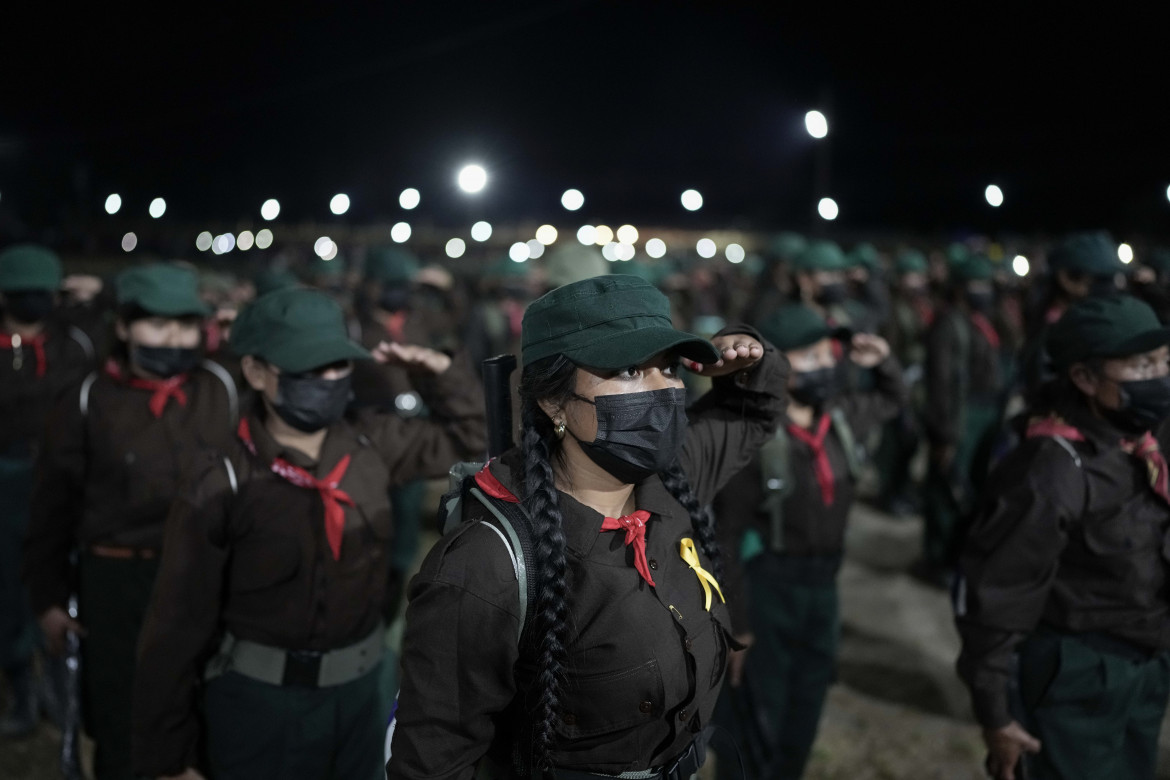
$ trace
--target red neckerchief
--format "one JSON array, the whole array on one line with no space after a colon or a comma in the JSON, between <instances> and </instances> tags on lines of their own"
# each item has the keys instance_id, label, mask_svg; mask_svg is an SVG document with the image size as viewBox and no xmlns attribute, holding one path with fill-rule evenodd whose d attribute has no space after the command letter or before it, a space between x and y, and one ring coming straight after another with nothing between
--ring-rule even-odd
<instances>
[{"instance_id":1,"label":"red neckerchief","mask_svg":"<svg viewBox=\"0 0 1170 780\"><path fill-rule=\"evenodd\" d=\"M1148 472L1150 484L1156 494L1170 504L1170 473L1168 473L1167 463L1154 436L1148 431L1136 440L1122 440L1120 444L1123 451L1144 461Z\"/></svg>"},{"instance_id":2,"label":"red neckerchief","mask_svg":"<svg viewBox=\"0 0 1170 780\"><path fill-rule=\"evenodd\" d=\"M929 300L922 297L915 297L911 304L920 322L923 326L928 328L932 325L935 318L935 311L933 306Z\"/></svg>"},{"instance_id":3,"label":"red neckerchief","mask_svg":"<svg viewBox=\"0 0 1170 780\"><path fill-rule=\"evenodd\" d=\"M1000 349L1000 338L994 327L988 319L983 314L973 311L970 315L970 320L973 326L979 331L994 350Z\"/></svg>"},{"instance_id":4,"label":"red neckerchief","mask_svg":"<svg viewBox=\"0 0 1170 780\"><path fill-rule=\"evenodd\" d=\"M399 343L405 343L404 334L405 323L408 315L408 311L404 310L386 314L382 319L383 326L394 342Z\"/></svg>"},{"instance_id":5,"label":"red neckerchief","mask_svg":"<svg viewBox=\"0 0 1170 780\"><path fill-rule=\"evenodd\" d=\"M37 363L36 375L39 379L45 375L47 368L47 360L44 346L46 339L46 334L40 333L32 337L23 337L0 333L0 347L14 350L23 348L27 345L33 348Z\"/></svg>"},{"instance_id":6,"label":"red neckerchief","mask_svg":"<svg viewBox=\"0 0 1170 780\"><path fill-rule=\"evenodd\" d=\"M121 381L134 388L149 390L153 392L149 402L150 411L157 418L161 417L169 399L173 397L182 406L186 406L188 399L183 387L189 376L184 373L165 379L150 379L134 376L125 376L117 362L110 358L105 365L105 373L115 379Z\"/></svg>"},{"instance_id":7,"label":"red neckerchief","mask_svg":"<svg viewBox=\"0 0 1170 780\"><path fill-rule=\"evenodd\" d=\"M339 560L345 523L343 504L354 506L354 502L350 496L338 486L346 471L350 462L350 455L346 454L325 478L319 480L306 470L278 457L271 463L271 471L297 487L317 490L323 502L326 537L335 560ZM250 431L247 418L240 420L237 433L242 442L253 455L258 455Z\"/></svg>"},{"instance_id":8,"label":"red neckerchief","mask_svg":"<svg viewBox=\"0 0 1170 780\"><path fill-rule=\"evenodd\" d=\"M502 308L508 320L509 326L510 334L513 339L520 337L522 330L522 326L523 316L526 308L524 304L513 300L504 300Z\"/></svg>"},{"instance_id":9,"label":"red neckerchief","mask_svg":"<svg viewBox=\"0 0 1170 780\"><path fill-rule=\"evenodd\" d=\"M831 464L824 443L831 426L831 417L825 413L817 424L816 434L813 434L792 423L785 425L789 433L807 445L814 455L814 472L821 491L822 500L825 506L831 506L835 499L835 492L834 477Z\"/></svg>"},{"instance_id":10,"label":"red neckerchief","mask_svg":"<svg viewBox=\"0 0 1170 780\"><path fill-rule=\"evenodd\" d=\"M635 560L635 568L644 580L651 586L655 586L647 560L645 536L646 532L646 523L650 517L650 512L643 510L637 510L631 514L619 518L605 517L601 527L601 532L613 530L625 530L625 546L633 545Z\"/></svg>"},{"instance_id":11,"label":"red neckerchief","mask_svg":"<svg viewBox=\"0 0 1170 780\"><path fill-rule=\"evenodd\" d=\"M1045 322L1050 325L1059 321L1065 312L1066 308L1065 306L1058 304L1054 304L1045 311Z\"/></svg>"},{"instance_id":12,"label":"red neckerchief","mask_svg":"<svg viewBox=\"0 0 1170 780\"><path fill-rule=\"evenodd\" d=\"M1144 461L1148 471L1150 484L1155 493L1170 504L1170 471L1156 439L1150 432L1146 432L1143 436L1136 440L1121 440L1120 447L1126 453ZM1038 418L1029 422L1026 437L1031 438L1043 436L1059 436L1070 441L1084 441L1085 437L1080 431L1055 415L1044 418Z\"/></svg>"},{"instance_id":13,"label":"red neckerchief","mask_svg":"<svg viewBox=\"0 0 1170 780\"><path fill-rule=\"evenodd\" d=\"M600 531L626 530L625 545L634 545L635 559L635 567L644 580L650 585L655 586L647 560L645 539L646 523L651 516L648 511L638 510L631 514L620 518L604 518ZM519 499L498 480L491 472L488 464L475 475L475 481L482 490L491 497L511 503L519 503Z\"/></svg>"}]
</instances>

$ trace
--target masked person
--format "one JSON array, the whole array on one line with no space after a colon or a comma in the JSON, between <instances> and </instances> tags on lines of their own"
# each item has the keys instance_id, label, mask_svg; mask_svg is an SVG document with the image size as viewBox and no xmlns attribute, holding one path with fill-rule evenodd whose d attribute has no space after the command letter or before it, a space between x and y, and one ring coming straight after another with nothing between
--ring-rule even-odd
<instances>
[{"instance_id":1,"label":"masked person","mask_svg":"<svg viewBox=\"0 0 1170 780\"><path fill-rule=\"evenodd\" d=\"M159 579L142 634L134 699L134 764L138 775L195 777L202 733L215 779L330 778L357 780L379 778L386 716L378 683L384 638L382 612L387 595L388 541L393 529L388 490L396 482L445 474L453 462L482 453L484 438L482 397L469 366L435 350L400 344L380 344L372 354L347 337L341 308L321 291L294 288L265 295L242 311L234 326L234 343L242 358L245 378L253 393L234 436L220 447L201 450L190 481L171 511ZM433 414L409 420L374 410L346 413L354 362L371 358L406 369Z\"/></svg>"},{"instance_id":2,"label":"masked person","mask_svg":"<svg viewBox=\"0 0 1170 780\"><path fill-rule=\"evenodd\" d=\"M842 392L838 388L831 327L813 309L797 304L778 309L761 329L766 339L784 352L792 368L787 387L791 398L785 422L754 460L721 491L712 505L724 546L739 554L746 577L746 599L732 599L736 583L728 589L737 631L745 633L746 658L736 655L731 688L725 689L718 716L735 734L748 777L766 780L801 777L814 741L828 686L834 680L839 629L836 578L842 559L845 529L862 465L856 443L896 414L905 401L900 368L883 338L859 333L849 341L848 360L874 372L875 388L866 392ZM737 777L735 756L720 754L720 776Z\"/></svg>"},{"instance_id":3,"label":"masked person","mask_svg":"<svg viewBox=\"0 0 1170 780\"><path fill-rule=\"evenodd\" d=\"M746 308L746 318L749 323L757 326L762 322L778 307L789 301L793 295L793 284L790 272L793 261L807 249L808 241L803 235L786 231L777 235L765 251L765 264L758 274L751 298Z\"/></svg>"},{"instance_id":4,"label":"masked person","mask_svg":"<svg viewBox=\"0 0 1170 780\"><path fill-rule=\"evenodd\" d=\"M1047 347L1058 374L1035 405L1022 442L993 472L963 550L956 613L963 646L957 669L969 688L988 749L987 767L994 778L1096 778L1152 780L1155 776L1159 732L1170 693L1170 562L1167 558L1170 505L1165 458L1150 431L1170 414L1170 335L1147 305L1127 296L1083 300L1069 308L1049 333Z\"/></svg>"},{"instance_id":5,"label":"masked person","mask_svg":"<svg viewBox=\"0 0 1170 780\"><path fill-rule=\"evenodd\" d=\"M981 475L976 470L977 457L994 434L1000 416L1003 392L1001 337L992 322L995 304L991 261L978 253L952 268L949 300L940 309L927 336L926 375L926 432L931 453L923 492L923 509L925 524L924 556L913 572L927 582L943 587L953 569L961 521L971 511L975 494L974 486Z\"/></svg>"},{"instance_id":6,"label":"masked person","mask_svg":"<svg viewBox=\"0 0 1170 780\"><path fill-rule=\"evenodd\" d=\"M895 515L911 515L917 508L917 492L912 485L911 464L921 445L925 412L925 371L927 336L936 314L929 286L929 265L924 253L913 249L904 249L895 256L894 268L896 279L893 288L890 318L881 332L903 369L903 379L909 398L896 417L886 424L875 459L881 481L881 499L883 507Z\"/></svg>"},{"instance_id":7,"label":"masked person","mask_svg":"<svg viewBox=\"0 0 1170 780\"><path fill-rule=\"evenodd\" d=\"M61 653L68 630L82 634L85 727L96 743L95 773L98 778L130 778L130 695L138 633L154 581L163 540L163 523L195 445L224 441L234 426L237 408L235 383L223 368L201 357L201 326L208 309L198 298L195 273L174 265L151 265L124 271L116 280L118 306L115 355L104 366L64 393L55 407L36 468L23 574L50 653ZM80 602L80 623L65 611L73 581L70 560L72 550L78 550L77 590Z\"/></svg>"},{"instance_id":8,"label":"masked person","mask_svg":"<svg viewBox=\"0 0 1170 780\"><path fill-rule=\"evenodd\" d=\"M1021 370L1026 398L1031 402L1035 392L1053 376L1049 357L1044 348L1049 328L1057 322L1072 304L1089 297L1106 297L1119 294L1118 280L1122 279L1126 268L1119 260L1116 244L1105 232L1071 234L1054 247L1048 257L1049 276L1047 291L1026 317L1025 342L1020 352Z\"/></svg>"},{"instance_id":9,"label":"masked person","mask_svg":"<svg viewBox=\"0 0 1170 780\"><path fill-rule=\"evenodd\" d=\"M773 432L785 408L786 361L745 326L732 327L710 342L673 329L667 297L637 276L615 275L576 282L541 296L527 308L523 322L522 443L488 465L474 480L499 506L522 508L530 520L532 555L521 556L534 580L534 601L524 609L511 551L484 521L492 516L483 504L468 502L465 522L433 548L410 588L403 653L403 680L387 772L389 778L467 779L477 775L586 778L634 773L645 778L687 777L701 764L701 735L710 722L733 641L718 578L718 557L710 515L702 507ZM714 379L712 390L687 415L678 359Z\"/></svg>"},{"instance_id":10,"label":"masked person","mask_svg":"<svg viewBox=\"0 0 1170 780\"><path fill-rule=\"evenodd\" d=\"M37 642L35 621L20 574L21 554L29 520L33 464L42 443L43 431L56 397L91 370L94 360L93 344L86 334L55 317L62 276L60 259L50 250L31 245L13 246L0 253L0 418L5 422L0 428L0 668L13 691L8 710L0 721L0 738L25 736L33 731L39 721L43 688L35 678L33 658Z\"/></svg>"}]
</instances>

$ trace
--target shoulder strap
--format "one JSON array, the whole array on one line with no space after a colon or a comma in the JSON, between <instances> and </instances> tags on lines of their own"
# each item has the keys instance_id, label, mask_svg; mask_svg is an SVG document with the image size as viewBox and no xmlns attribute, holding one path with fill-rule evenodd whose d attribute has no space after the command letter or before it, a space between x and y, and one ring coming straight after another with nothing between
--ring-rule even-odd
<instances>
[{"instance_id":1,"label":"shoulder strap","mask_svg":"<svg viewBox=\"0 0 1170 780\"><path fill-rule=\"evenodd\" d=\"M230 413L230 422L233 427L237 424L239 417L239 407L238 392L234 380L225 368L212 360L203 360L202 367L218 378L223 385L228 397Z\"/></svg>"},{"instance_id":2,"label":"shoulder strap","mask_svg":"<svg viewBox=\"0 0 1170 780\"><path fill-rule=\"evenodd\" d=\"M531 534L527 521L516 523L509 515L506 507L513 506L519 508L519 505L507 505L497 506L496 502L489 498L477 487L473 485L468 488L468 492L473 496L499 521L500 527L488 523L484 523L499 535L508 550L518 583L519 613L520 618L517 638L518 644L522 641L528 621L528 608L530 597L529 561L531 557Z\"/></svg>"},{"instance_id":3,"label":"shoulder strap","mask_svg":"<svg viewBox=\"0 0 1170 780\"><path fill-rule=\"evenodd\" d=\"M70 326L68 330L69 335L82 349L86 356L87 361L93 361L95 357L95 351L93 343L89 336L79 328L75 326Z\"/></svg>"},{"instance_id":4,"label":"shoulder strap","mask_svg":"<svg viewBox=\"0 0 1170 780\"><path fill-rule=\"evenodd\" d=\"M833 429L841 443L845 453L850 475L855 480L860 478L863 466L863 460L856 437L844 411L841 407L834 407L829 412L832 423Z\"/></svg>"},{"instance_id":5,"label":"shoulder strap","mask_svg":"<svg viewBox=\"0 0 1170 780\"><path fill-rule=\"evenodd\" d=\"M82 418L88 418L89 402L91 389L98 376L98 371L92 371L83 381L80 389L79 398L79 408Z\"/></svg>"},{"instance_id":6,"label":"shoulder strap","mask_svg":"<svg viewBox=\"0 0 1170 780\"><path fill-rule=\"evenodd\" d=\"M222 459L228 478L230 487L233 495L238 495L239 487L236 471L231 461L227 456L223 456Z\"/></svg>"},{"instance_id":7,"label":"shoulder strap","mask_svg":"<svg viewBox=\"0 0 1170 780\"><path fill-rule=\"evenodd\" d=\"M783 501L791 493L791 475L790 438L784 426L780 425L773 437L764 444L760 451L762 494L761 509L768 518L771 549L778 551L784 548L783 515Z\"/></svg>"}]
</instances>

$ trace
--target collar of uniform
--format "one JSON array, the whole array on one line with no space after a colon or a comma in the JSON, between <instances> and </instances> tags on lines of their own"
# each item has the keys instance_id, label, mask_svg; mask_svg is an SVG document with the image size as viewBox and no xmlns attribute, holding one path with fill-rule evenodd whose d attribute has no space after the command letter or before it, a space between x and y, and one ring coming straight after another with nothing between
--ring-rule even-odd
<instances>
[{"instance_id":1,"label":"collar of uniform","mask_svg":"<svg viewBox=\"0 0 1170 780\"><path fill-rule=\"evenodd\" d=\"M1123 439L1136 437L1126 435L1104 419L1094 414L1086 402L1078 398L1068 400L1058 406L1058 414L1085 435L1097 449L1117 447Z\"/></svg>"},{"instance_id":2,"label":"collar of uniform","mask_svg":"<svg viewBox=\"0 0 1170 780\"><path fill-rule=\"evenodd\" d=\"M571 496L560 490L559 495L567 547L582 557L588 556L601 536L601 526L604 519L599 512L579 502ZM635 487L635 509L651 512L651 522L658 518L672 516L677 503L657 475L652 475ZM524 495L520 482L522 471L522 454L518 447L491 462L491 472L509 491L518 496Z\"/></svg>"},{"instance_id":3,"label":"collar of uniform","mask_svg":"<svg viewBox=\"0 0 1170 780\"><path fill-rule=\"evenodd\" d=\"M319 460L313 460L305 453L282 445L274 439L265 426L261 399L257 397L254 406L247 416L250 431L257 456L266 464L271 464L275 459L280 458L314 474L319 464L328 464L330 468L354 449L356 437L345 419L329 427L321 448Z\"/></svg>"}]
</instances>

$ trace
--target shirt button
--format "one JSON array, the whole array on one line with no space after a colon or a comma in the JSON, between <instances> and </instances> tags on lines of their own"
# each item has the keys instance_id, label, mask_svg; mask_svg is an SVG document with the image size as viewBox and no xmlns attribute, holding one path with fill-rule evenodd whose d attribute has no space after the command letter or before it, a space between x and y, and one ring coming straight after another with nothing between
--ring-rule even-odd
<instances>
[{"instance_id":1,"label":"shirt button","mask_svg":"<svg viewBox=\"0 0 1170 780\"><path fill-rule=\"evenodd\" d=\"M639 705L639 710L641 713L648 714L652 712L653 706L652 701L642 701Z\"/></svg>"},{"instance_id":2,"label":"shirt button","mask_svg":"<svg viewBox=\"0 0 1170 780\"><path fill-rule=\"evenodd\" d=\"M688 721L688 711L684 709L679 714L679 720L683 722Z\"/></svg>"},{"instance_id":3,"label":"shirt button","mask_svg":"<svg viewBox=\"0 0 1170 780\"><path fill-rule=\"evenodd\" d=\"M575 715L571 713L566 713L562 719L564 724L568 726L572 726L576 725L577 720Z\"/></svg>"},{"instance_id":4,"label":"shirt button","mask_svg":"<svg viewBox=\"0 0 1170 780\"><path fill-rule=\"evenodd\" d=\"M651 570L658 570L658 563L656 559L650 559L648 563Z\"/></svg>"}]
</instances>

